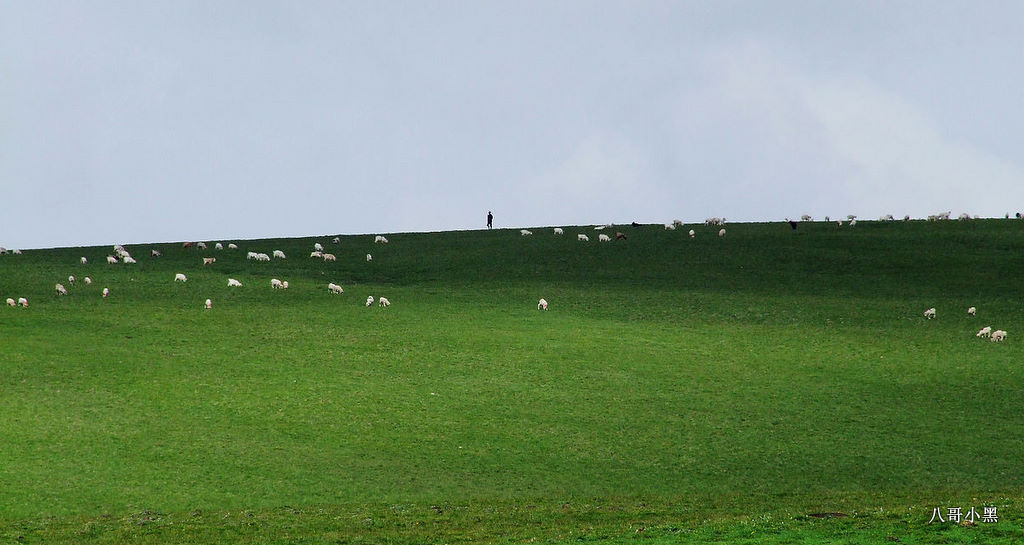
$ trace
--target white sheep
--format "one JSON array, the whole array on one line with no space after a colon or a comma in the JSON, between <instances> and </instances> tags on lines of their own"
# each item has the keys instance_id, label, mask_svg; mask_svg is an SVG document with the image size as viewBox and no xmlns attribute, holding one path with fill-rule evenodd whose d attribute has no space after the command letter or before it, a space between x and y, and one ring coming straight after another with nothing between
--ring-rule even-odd
<instances>
[{"instance_id":1,"label":"white sheep","mask_svg":"<svg viewBox=\"0 0 1024 545\"><path fill-rule=\"evenodd\" d=\"M181 273L177 273L175 276L174 281L177 282L187 282L187 278L185 274Z\"/></svg>"},{"instance_id":2,"label":"white sheep","mask_svg":"<svg viewBox=\"0 0 1024 545\"><path fill-rule=\"evenodd\" d=\"M548 303L545 298L541 298L538 303L538 310L547 310L548 308Z\"/></svg>"},{"instance_id":3,"label":"white sheep","mask_svg":"<svg viewBox=\"0 0 1024 545\"><path fill-rule=\"evenodd\" d=\"M972 307L974 306L967 308L967 314L971 316L975 316L976 314L976 307Z\"/></svg>"},{"instance_id":4,"label":"white sheep","mask_svg":"<svg viewBox=\"0 0 1024 545\"><path fill-rule=\"evenodd\" d=\"M332 239L332 243L335 244L339 244L340 242L340 237L335 237Z\"/></svg>"},{"instance_id":5,"label":"white sheep","mask_svg":"<svg viewBox=\"0 0 1024 545\"><path fill-rule=\"evenodd\" d=\"M73 275L69 275L68 279L69 283L69 284L73 285L74 284L76 279L75 278Z\"/></svg>"},{"instance_id":6,"label":"white sheep","mask_svg":"<svg viewBox=\"0 0 1024 545\"><path fill-rule=\"evenodd\" d=\"M369 307L373 305L374 301L374 297L371 295L367 298L366 302L366 306Z\"/></svg>"},{"instance_id":7,"label":"white sheep","mask_svg":"<svg viewBox=\"0 0 1024 545\"><path fill-rule=\"evenodd\" d=\"M223 244L219 242L218 242L216 243L215 244L215 250L223 250L224 248Z\"/></svg>"},{"instance_id":8,"label":"white sheep","mask_svg":"<svg viewBox=\"0 0 1024 545\"><path fill-rule=\"evenodd\" d=\"M162 253L160 251L155 249L151 249L151 257L157 258L162 257Z\"/></svg>"},{"instance_id":9,"label":"white sheep","mask_svg":"<svg viewBox=\"0 0 1024 545\"><path fill-rule=\"evenodd\" d=\"M577 237L578 241L589 241L589 237L585 234L578 234Z\"/></svg>"},{"instance_id":10,"label":"white sheep","mask_svg":"<svg viewBox=\"0 0 1024 545\"><path fill-rule=\"evenodd\" d=\"M68 293L64 285L57 283L55 286L56 293L59 295L68 295Z\"/></svg>"},{"instance_id":11,"label":"white sheep","mask_svg":"<svg viewBox=\"0 0 1024 545\"><path fill-rule=\"evenodd\" d=\"M16 249L12 250L12 252L13 255L22 255L22 253L23 253L21 249Z\"/></svg>"},{"instance_id":12,"label":"white sheep","mask_svg":"<svg viewBox=\"0 0 1024 545\"><path fill-rule=\"evenodd\" d=\"M227 247L229 250L232 249L238 249L238 247L237 245L233 243L229 243Z\"/></svg>"},{"instance_id":13,"label":"white sheep","mask_svg":"<svg viewBox=\"0 0 1024 545\"><path fill-rule=\"evenodd\" d=\"M603 234L599 234L599 241L602 242L610 242L611 240L609 236L605 234L601 233Z\"/></svg>"},{"instance_id":14,"label":"white sheep","mask_svg":"<svg viewBox=\"0 0 1024 545\"><path fill-rule=\"evenodd\" d=\"M531 231L525 229L521 229L520 232L521 236L529 236L533 234Z\"/></svg>"},{"instance_id":15,"label":"white sheep","mask_svg":"<svg viewBox=\"0 0 1024 545\"><path fill-rule=\"evenodd\" d=\"M16 301L12 298L7 298L6 301L7 305L13 307L17 306L16 305Z\"/></svg>"},{"instance_id":16,"label":"white sheep","mask_svg":"<svg viewBox=\"0 0 1024 545\"><path fill-rule=\"evenodd\" d=\"M327 262L329 261L334 262L336 261L336 257L334 254L328 253L324 253L322 257L323 257L324 261Z\"/></svg>"},{"instance_id":17,"label":"white sheep","mask_svg":"<svg viewBox=\"0 0 1024 545\"><path fill-rule=\"evenodd\" d=\"M312 252L311 252L309 257L312 258L322 258L324 254L320 251L314 251Z\"/></svg>"},{"instance_id":18,"label":"white sheep","mask_svg":"<svg viewBox=\"0 0 1024 545\"><path fill-rule=\"evenodd\" d=\"M133 257L129 256L124 256L122 261L126 264L134 264L137 262L136 261Z\"/></svg>"},{"instance_id":19,"label":"white sheep","mask_svg":"<svg viewBox=\"0 0 1024 545\"><path fill-rule=\"evenodd\" d=\"M229 278L227 284L230 287L242 287L242 283L236 279L232 278Z\"/></svg>"},{"instance_id":20,"label":"white sheep","mask_svg":"<svg viewBox=\"0 0 1024 545\"><path fill-rule=\"evenodd\" d=\"M694 238L695 236L695 231L691 229L692 230L689 230L688 234L690 238Z\"/></svg>"},{"instance_id":21,"label":"white sheep","mask_svg":"<svg viewBox=\"0 0 1024 545\"><path fill-rule=\"evenodd\" d=\"M719 230L718 235L720 237L724 237L726 233L726 230L723 228Z\"/></svg>"},{"instance_id":22,"label":"white sheep","mask_svg":"<svg viewBox=\"0 0 1024 545\"><path fill-rule=\"evenodd\" d=\"M283 251L279 250L273 250L273 257L276 259L286 259L285 253Z\"/></svg>"},{"instance_id":23,"label":"white sheep","mask_svg":"<svg viewBox=\"0 0 1024 545\"><path fill-rule=\"evenodd\" d=\"M333 283L329 283L328 288L330 292L335 294L339 294L344 292L342 286Z\"/></svg>"},{"instance_id":24,"label":"white sheep","mask_svg":"<svg viewBox=\"0 0 1024 545\"><path fill-rule=\"evenodd\" d=\"M812 216L811 216L807 214L803 214L801 217L801 221L809 222L814 220L813 219Z\"/></svg>"},{"instance_id":25,"label":"white sheep","mask_svg":"<svg viewBox=\"0 0 1024 545\"><path fill-rule=\"evenodd\" d=\"M388 239L386 237L379 235L378 234L375 238L374 242L384 244L388 243Z\"/></svg>"},{"instance_id":26,"label":"white sheep","mask_svg":"<svg viewBox=\"0 0 1024 545\"><path fill-rule=\"evenodd\" d=\"M205 300L205 309L210 310L208 309L212 309L212 302L209 298Z\"/></svg>"},{"instance_id":27,"label":"white sheep","mask_svg":"<svg viewBox=\"0 0 1024 545\"><path fill-rule=\"evenodd\" d=\"M263 262L267 262L271 261L271 259L269 255L265 253L258 253L255 260Z\"/></svg>"},{"instance_id":28,"label":"white sheep","mask_svg":"<svg viewBox=\"0 0 1024 545\"><path fill-rule=\"evenodd\" d=\"M981 329L976 333L976 337L990 337L992 333L992 329L991 326L985 326L985 327Z\"/></svg>"},{"instance_id":29,"label":"white sheep","mask_svg":"<svg viewBox=\"0 0 1024 545\"><path fill-rule=\"evenodd\" d=\"M83 256L80 259L81 264L86 265L84 264L88 264L88 262L87 258Z\"/></svg>"},{"instance_id":30,"label":"white sheep","mask_svg":"<svg viewBox=\"0 0 1024 545\"><path fill-rule=\"evenodd\" d=\"M202 258L204 267L206 265L212 264L216 262L216 258L214 257L210 257L208 258Z\"/></svg>"},{"instance_id":31,"label":"white sheep","mask_svg":"<svg viewBox=\"0 0 1024 545\"><path fill-rule=\"evenodd\" d=\"M281 287L281 289L283 289L287 290L289 287L289 285L288 281L283 281Z\"/></svg>"},{"instance_id":32,"label":"white sheep","mask_svg":"<svg viewBox=\"0 0 1024 545\"><path fill-rule=\"evenodd\" d=\"M323 246L319 243L318 242L314 244L314 250L321 252L324 250Z\"/></svg>"},{"instance_id":33,"label":"white sheep","mask_svg":"<svg viewBox=\"0 0 1024 545\"><path fill-rule=\"evenodd\" d=\"M119 261L116 257L112 256L107 256L107 260L108 264L117 264L120 262Z\"/></svg>"},{"instance_id":34,"label":"white sheep","mask_svg":"<svg viewBox=\"0 0 1024 545\"><path fill-rule=\"evenodd\" d=\"M924 311L924 316L929 319L935 318L936 314L936 309L933 307Z\"/></svg>"},{"instance_id":35,"label":"white sheep","mask_svg":"<svg viewBox=\"0 0 1024 545\"><path fill-rule=\"evenodd\" d=\"M273 278L270 281L270 282L272 289L279 289L283 287L283 284L279 279Z\"/></svg>"},{"instance_id":36,"label":"white sheep","mask_svg":"<svg viewBox=\"0 0 1024 545\"><path fill-rule=\"evenodd\" d=\"M92 281L92 279L88 276L84 278L84 282L88 285L91 285Z\"/></svg>"},{"instance_id":37,"label":"white sheep","mask_svg":"<svg viewBox=\"0 0 1024 545\"><path fill-rule=\"evenodd\" d=\"M992 342L1002 342L1006 338L1007 332L1003 330L997 330L992 332L990 340Z\"/></svg>"},{"instance_id":38,"label":"white sheep","mask_svg":"<svg viewBox=\"0 0 1024 545\"><path fill-rule=\"evenodd\" d=\"M247 253L247 260L252 260L257 259L257 258L259 254L255 252L251 251L250 251L248 252Z\"/></svg>"},{"instance_id":39,"label":"white sheep","mask_svg":"<svg viewBox=\"0 0 1024 545\"><path fill-rule=\"evenodd\" d=\"M17 302L18 306L24 307L28 307L29 306L28 301L25 297L20 297Z\"/></svg>"},{"instance_id":40,"label":"white sheep","mask_svg":"<svg viewBox=\"0 0 1024 545\"><path fill-rule=\"evenodd\" d=\"M207 249L207 245L203 242L199 242L196 244L197 248L205 250Z\"/></svg>"},{"instance_id":41,"label":"white sheep","mask_svg":"<svg viewBox=\"0 0 1024 545\"><path fill-rule=\"evenodd\" d=\"M553 229L555 235L564 235L564 231L562 228L558 227L557 227Z\"/></svg>"},{"instance_id":42,"label":"white sheep","mask_svg":"<svg viewBox=\"0 0 1024 545\"><path fill-rule=\"evenodd\" d=\"M676 229L676 225L672 224L664 224L665 231L666 230L674 230Z\"/></svg>"},{"instance_id":43,"label":"white sheep","mask_svg":"<svg viewBox=\"0 0 1024 545\"><path fill-rule=\"evenodd\" d=\"M369 253L367 253L366 256L366 260L367 262L371 262L372 260L373 259L371 254Z\"/></svg>"},{"instance_id":44,"label":"white sheep","mask_svg":"<svg viewBox=\"0 0 1024 545\"><path fill-rule=\"evenodd\" d=\"M102 291L102 296L103 298L107 298L110 292L109 288L105 287Z\"/></svg>"},{"instance_id":45,"label":"white sheep","mask_svg":"<svg viewBox=\"0 0 1024 545\"><path fill-rule=\"evenodd\" d=\"M382 296L380 297L379 298L378 303L380 307L386 307L390 306L390 302L386 297Z\"/></svg>"}]
</instances>

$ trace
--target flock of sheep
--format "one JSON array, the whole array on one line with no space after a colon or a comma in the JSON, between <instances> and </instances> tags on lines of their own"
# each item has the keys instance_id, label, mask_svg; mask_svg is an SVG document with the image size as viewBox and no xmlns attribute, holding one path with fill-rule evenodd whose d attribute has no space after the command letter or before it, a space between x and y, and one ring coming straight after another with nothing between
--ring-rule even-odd
<instances>
[{"instance_id":1,"label":"flock of sheep","mask_svg":"<svg viewBox=\"0 0 1024 545\"><path fill-rule=\"evenodd\" d=\"M1004 330L992 330L991 326L985 326L976 333L976 337L982 338L989 337L991 342L1001 342L1006 339L1007 332ZM936 317L936 308L932 307L924 311L924 317L930 320ZM974 317L976 314L976 307L972 306L967 309L967 315Z\"/></svg>"}]
</instances>

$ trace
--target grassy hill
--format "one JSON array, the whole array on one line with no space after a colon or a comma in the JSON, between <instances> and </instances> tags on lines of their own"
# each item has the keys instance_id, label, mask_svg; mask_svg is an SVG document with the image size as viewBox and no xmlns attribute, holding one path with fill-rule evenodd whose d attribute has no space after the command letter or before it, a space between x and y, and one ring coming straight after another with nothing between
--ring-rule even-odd
<instances>
[{"instance_id":1,"label":"grassy hill","mask_svg":"<svg viewBox=\"0 0 1024 545\"><path fill-rule=\"evenodd\" d=\"M107 265L110 248L63 248L0 256L0 299L27 297L31 306L0 311L0 542L82 543L595 542L798 542L1009 543L1021 540L1024 445L1020 337L1024 329L1024 221L861 222L854 228L825 224L728 224L725 238L700 225L695 238L657 226L618 227L629 239L600 244L592 227L567 228L562 238L538 227L529 238L514 230L390 234L387 246L364 236L238 241L239 250L186 249L177 244L127 245L136 265ZM927 524L934 509L997 507L999 523ZM246 252L278 249L289 258L263 263L245 259ZM974 336L984 324L1010 332L1004 344ZM316 241L338 256L335 263L307 258ZM366 296L388 296L391 308L365 307ZM289 290L271 290L270 277L289 281ZM342 284L345 294L330 295L327 282ZM69 287L68 297L53 293L56 281ZM547 313L535 309L540 296L551 302ZM929 306L938 309L935 321L921 315ZM245 286L229 289L229 276Z\"/></svg>"}]
</instances>

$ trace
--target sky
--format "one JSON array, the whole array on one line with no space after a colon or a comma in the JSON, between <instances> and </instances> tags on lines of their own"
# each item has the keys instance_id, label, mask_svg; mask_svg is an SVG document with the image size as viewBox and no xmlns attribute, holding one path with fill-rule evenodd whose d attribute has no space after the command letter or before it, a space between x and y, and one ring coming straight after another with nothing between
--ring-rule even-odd
<instances>
[{"instance_id":1,"label":"sky","mask_svg":"<svg viewBox=\"0 0 1024 545\"><path fill-rule=\"evenodd\" d=\"M65 2L0 0L0 247L22 248L480 229L491 209L496 228L623 223L699 222L713 215L739 221L777 221L798 216L922 217L947 211L997 218L1024 210L1024 99L1024 2L878 1L398 1L394 2L181 0Z\"/></svg>"}]
</instances>

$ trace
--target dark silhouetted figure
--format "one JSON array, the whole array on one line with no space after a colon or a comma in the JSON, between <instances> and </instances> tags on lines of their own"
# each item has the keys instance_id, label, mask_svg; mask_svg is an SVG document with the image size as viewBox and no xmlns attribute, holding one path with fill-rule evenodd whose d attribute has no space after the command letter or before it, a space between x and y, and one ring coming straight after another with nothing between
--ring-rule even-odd
<instances>
[{"instance_id":1,"label":"dark silhouetted figure","mask_svg":"<svg viewBox=\"0 0 1024 545\"><path fill-rule=\"evenodd\" d=\"M486 224L488 229L492 229L493 220L493 216L490 210L487 215L487 224Z\"/></svg>"},{"instance_id":2,"label":"dark silhouetted figure","mask_svg":"<svg viewBox=\"0 0 1024 545\"><path fill-rule=\"evenodd\" d=\"M798 226L797 222L793 220L788 220L789 225L790 225L793 230L797 230Z\"/></svg>"}]
</instances>

